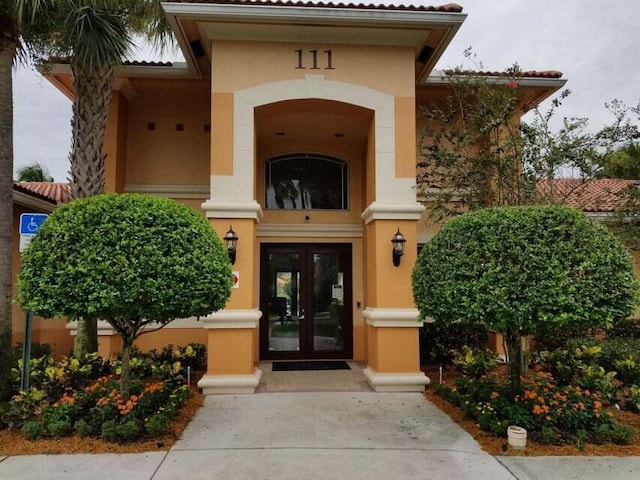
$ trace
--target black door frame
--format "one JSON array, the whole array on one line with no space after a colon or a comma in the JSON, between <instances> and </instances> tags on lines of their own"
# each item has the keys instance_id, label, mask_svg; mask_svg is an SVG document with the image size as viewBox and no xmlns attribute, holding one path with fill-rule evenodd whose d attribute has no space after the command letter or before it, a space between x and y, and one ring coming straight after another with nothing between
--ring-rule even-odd
<instances>
[{"instance_id":1,"label":"black door frame","mask_svg":"<svg viewBox=\"0 0 640 480\"><path fill-rule=\"evenodd\" d=\"M352 243L262 243L260 250L260 307L263 313L260 323L259 334L260 360L315 359L353 359L353 311L352 290L353 286L352 269ZM344 309L343 340L344 349L340 351L313 351L313 321L303 321L300 331L300 351L269 351L269 315L268 311L269 301L269 268L268 257L269 253L301 253L301 271L305 274L301 276L300 289L303 290L301 302L307 312L313 312L313 267L313 253L338 253L342 266L344 287L343 300Z\"/></svg>"}]
</instances>

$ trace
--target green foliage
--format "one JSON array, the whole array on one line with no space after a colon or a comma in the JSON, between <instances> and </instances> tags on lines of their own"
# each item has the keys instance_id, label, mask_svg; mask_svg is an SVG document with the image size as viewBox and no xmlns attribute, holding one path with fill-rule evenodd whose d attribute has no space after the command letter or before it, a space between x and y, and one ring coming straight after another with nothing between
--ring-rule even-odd
<instances>
[{"instance_id":1,"label":"green foliage","mask_svg":"<svg viewBox=\"0 0 640 480\"><path fill-rule=\"evenodd\" d=\"M69 421L65 420L57 420L55 421L50 421L47 423L46 430L52 437L57 438L65 436L71 433L72 427Z\"/></svg>"},{"instance_id":2,"label":"green foliage","mask_svg":"<svg viewBox=\"0 0 640 480\"><path fill-rule=\"evenodd\" d=\"M81 420L76 421L74 425L74 432L82 438L90 436L96 433L95 432L91 425L83 419L79 419Z\"/></svg>"},{"instance_id":3,"label":"green foliage","mask_svg":"<svg viewBox=\"0 0 640 480\"><path fill-rule=\"evenodd\" d=\"M151 357L154 363L172 363L179 362L184 375L186 372L186 367L191 367L191 370L200 370L206 368L206 348L204 344L195 343L191 343L183 347L179 346L175 346L171 344L167 345L159 352L151 351Z\"/></svg>"},{"instance_id":4,"label":"green foliage","mask_svg":"<svg viewBox=\"0 0 640 480\"><path fill-rule=\"evenodd\" d=\"M609 324L630 314L636 303L638 286L628 252L613 236L579 211L564 207L541 206L493 208L476 211L454 218L422 249L413 272L413 297L423 317L432 317L444 327L458 323L480 324L504 334L513 361L513 353L518 351L522 337L578 325L593 327Z\"/></svg>"},{"instance_id":5,"label":"green foliage","mask_svg":"<svg viewBox=\"0 0 640 480\"><path fill-rule=\"evenodd\" d=\"M475 379L478 379L487 374L497 363L497 357L495 353L488 349L474 349L468 346L464 346L457 350L453 351L453 363L457 369L465 375Z\"/></svg>"},{"instance_id":6,"label":"green foliage","mask_svg":"<svg viewBox=\"0 0 640 480\"><path fill-rule=\"evenodd\" d=\"M498 206L556 203L563 203L564 198L555 191L552 183L549 189L538 188L541 181L548 181L568 171L585 180L601 174L616 162L617 152L638 138L638 128L631 119L638 111L638 107L630 108L616 100L604 105L614 119L597 131L590 130L587 118L564 118L561 127L554 131L551 126L558 109L569 95L569 90L564 90L552 100L550 108L545 112L523 102L518 86L522 79L520 68L515 65L493 78L461 68L448 71L443 75L449 89L449 95L444 99L438 99L420 108L419 113L424 125L419 135L419 156L417 165L418 195L426 204L433 217L441 219L475 209ZM484 70L469 48L464 54L474 65L474 70ZM522 111L532 110L533 118L531 122L520 122Z\"/></svg>"},{"instance_id":7,"label":"green foliage","mask_svg":"<svg viewBox=\"0 0 640 480\"><path fill-rule=\"evenodd\" d=\"M51 176L47 167L38 162L22 167L17 171L17 181L22 182L53 182L54 180L52 176Z\"/></svg>"},{"instance_id":8,"label":"green foliage","mask_svg":"<svg viewBox=\"0 0 640 480\"><path fill-rule=\"evenodd\" d=\"M512 330L524 335L536 335L539 325L554 324L560 327L577 323L596 326L610 323L631 313L635 305L637 285L629 256L622 245L602 228L579 211L563 207L511 207L487 209L463 215L450 221L422 250L413 273L414 298L422 314L448 324L461 321L479 323L501 332Z\"/></svg>"},{"instance_id":9,"label":"green foliage","mask_svg":"<svg viewBox=\"0 0 640 480\"><path fill-rule=\"evenodd\" d=\"M112 420L103 423L101 429L101 437L108 441L118 443L126 443L135 440L141 436L143 432L143 430L138 422L134 420L130 420L123 423L117 423Z\"/></svg>"},{"instance_id":10,"label":"green foliage","mask_svg":"<svg viewBox=\"0 0 640 480\"><path fill-rule=\"evenodd\" d=\"M46 221L23 255L19 283L19 303L41 317L66 316L70 318L104 318L120 333L134 326L136 331L150 322L165 324L176 318L206 315L223 307L230 293L231 270L226 251L206 220L195 211L172 200L133 194L109 194L71 202L57 209Z\"/></svg>"},{"instance_id":11,"label":"green foliage","mask_svg":"<svg viewBox=\"0 0 640 480\"><path fill-rule=\"evenodd\" d=\"M632 339L636 339L640 340L640 319L631 317L617 320L607 332L608 337L615 338Z\"/></svg>"},{"instance_id":12,"label":"green foliage","mask_svg":"<svg viewBox=\"0 0 640 480\"><path fill-rule=\"evenodd\" d=\"M419 141L420 155L417 166L419 194L425 199L435 217L442 218L462 211L491 205L518 204L523 193L520 162L521 140L518 123L513 119L519 115L516 89L511 88L509 78L516 83L521 69L516 65L505 73L505 80L500 84L491 83L486 77L458 68L445 73L450 87L450 95L443 101L434 102L421 108L419 114L426 122Z\"/></svg>"},{"instance_id":13,"label":"green foliage","mask_svg":"<svg viewBox=\"0 0 640 480\"><path fill-rule=\"evenodd\" d=\"M27 391L21 391L9 401L6 411L3 415L2 421L8 428L19 428L29 421L40 415L49 403L44 391L32 387Z\"/></svg>"},{"instance_id":14,"label":"green foliage","mask_svg":"<svg viewBox=\"0 0 640 480\"><path fill-rule=\"evenodd\" d=\"M522 394L512 396L509 385L495 377L489 376L478 379L464 378L458 380L454 388L443 385L438 386L438 393L444 398L458 406L467 417L477 421L480 427L496 436L504 437L507 425L518 425L526 428L532 438L547 444L562 444L573 443L581 446L585 441L622 444L629 443L633 434L633 430L614 421L610 412L604 410L604 401L598 393L576 386L558 386L549 374L540 373L525 379Z\"/></svg>"},{"instance_id":15,"label":"green foliage","mask_svg":"<svg viewBox=\"0 0 640 480\"><path fill-rule=\"evenodd\" d=\"M632 179L640 179L640 145L636 142L632 142L614 152L608 157L604 163L603 168L598 177L603 178Z\"/></svg>"},{"instance_id":16,"label":"green foliage","mask_svg":"<svg viewBox=\"0 0 640 480\"><path fill-rule=\"evenodd\" d=\"M27 421L23 426L21 430L27 439L31 440L35 440L42 437L44 430L44 426L42 422L36 421Z\"/></svg>"},{"instance_id":17,"label":"green foliage","mask_svg":"<svg viewBox=\"0 0 640 480\"><path fill-rule=\"evenodd\" d=\"M51 355L39 357L32 356L30 363L30 385L35 388L44 391L47 398L54 399L60 398L64 392L71 388L79 388L102 375L109 373L113 370L112 364L101 357L96 353L86 355L81 358L65 357L56 362ZM15 387L19 387L23 363L21 358L17 362L17 368L12 369L12 380Z\"/></svg>"},{"instance_id":18,"label":"green foliage","mask_svg":"<svg viewBox=\"0 0 640 480\"><path fill-rule=\"evenodd\" d=\"M452 350L458 350L464 346L468 346L475 349L479 349L485 347L488 341L487 329L483 325L467 323L453 323L446 326L439 322L426 322L420 330L419 336L421 360L426 363L439 364L450 364L453 358Z\"/></svg>"},{"instance_id":19,"label":"green foliage","mask_svg":"<svg viewBox=\"0 0 640 480\"><path fill-rule=\"evenodd\" d=\"M101 436L123 442L146 436L162 435L169 429L173 416L186 401L189 395L180 361L172 361L178 357L187 362L200 362L204 354L204 346L199 345L172 347L160 362L156 353L137 353L134 363L137 369L147 377L143 379L134 378L131 384L131 396L126 398L120 390L117 376L111 373L119 368L118 363L112 364L93 354L86 356L81 360L71 357L55 362L48 356L33 360L34 369L32 379L35 385L27 392L20 392L8 403L0 403L0 428L20 428L32 421L39 425L26 426L27 430L39 428L34 435L55 437L68 435L74 432L81 436ZM105 371L109 374L96 378L96 374ZM106 433L102 434L102 428L106 423Z\"/></svg>"},{"instance_id":20,"label":"green foliage","mask_svg":"<svg viewBox=\"0 0 640 480\"><path fill-rule=\"evenodd\" d=\"M161 327L177 318L206 315L224 307L231 290L231 267L226 250L206 219L193 210L172 200L133 194L109 194L74 201L57 209L44 223L22 257L22 266L19 278L19 301L23 307L45 318L57 316L88 319L102 318L108 322L123 339L123 365L121 377L122 390L125 396L129 395L130 366L128 361L133 343L147 325L156 324Z\"/></svg>"},{"instance_id":21,"label":"green foliage","mask_svg":"<svg viewBox=\"0 0 640 480\"><path fill-rule=\"evenodd\" d=\"M625 405L630 407L630 409L640 412L640 386L632 385L628 390L624 400L626 400Z\"/></svg>"},{"instance_id":22,"label":"green foliage","mask_svg":"<svg viewBox=\"0 0 640 480\"><path fill-rule=\"evenodd\" d=\"M32 343L30 353L31 359L38 359L44 357L53 357L53 350L50 344L46 344ZM21 361L23 354L23 345L20 343L13 345L12 352L13 364L17 364L20 359Z\"/></svg>"},{"instance_id":23,"label":"green foliage","mask_svg":"<svg viewBox=\"0 0 640 480\"><path fill-rule=\"evenodd\" d=\"M145 430L148 435L152 437L156 437L160 436L164 434L168 431L171 424L171 417L165 414L156 414L148 419L145 424Z\"/></svg>"},{"instance_id":24,"label":"green foliage","mask_svg":"<svg viewBox=\"0 0 640 480\"><path fill-rule=\"evenodd\" d=\"M596 427L593 437L594 442L600 444L611 443L617 445L626 445L630 444L636 432L635 432L634 428L628 425L615 423L613 424L603 424Z\"/></svg>"}]
</instances>

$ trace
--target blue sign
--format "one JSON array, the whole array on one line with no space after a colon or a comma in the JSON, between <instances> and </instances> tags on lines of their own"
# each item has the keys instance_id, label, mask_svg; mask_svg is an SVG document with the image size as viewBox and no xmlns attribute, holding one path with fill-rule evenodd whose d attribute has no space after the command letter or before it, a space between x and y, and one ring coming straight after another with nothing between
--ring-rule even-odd
<instances>
[{"instance_id":1,"label":"blue sign","mask_svg":"<svg viewBox=\"0 0 640 480\"><path fill-rule=\"evenodd\" d=\"M36 235L42 223L47 219L48 215L39 213L23 213L20 217L20 227L19 231L20 235Z\"/></svg>"}]
</instances>

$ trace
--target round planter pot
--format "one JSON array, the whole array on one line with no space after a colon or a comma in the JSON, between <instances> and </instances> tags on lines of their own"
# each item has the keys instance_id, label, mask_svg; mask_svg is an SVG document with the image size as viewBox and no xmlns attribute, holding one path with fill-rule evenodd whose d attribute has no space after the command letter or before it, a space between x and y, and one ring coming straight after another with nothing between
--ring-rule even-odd
<instances>
[{"instance_id":1,"label":"round planter pot","mask_svg":"<svg viewBox=\"0 0 640 480\"><path fill-rule=\"evenodd\" d=\"M520 450L526 448L527 437L527 433L526 429L516 426L509 426L507 430L508 441L508 445L515 449Z\"/></svg>"}]
</instances>

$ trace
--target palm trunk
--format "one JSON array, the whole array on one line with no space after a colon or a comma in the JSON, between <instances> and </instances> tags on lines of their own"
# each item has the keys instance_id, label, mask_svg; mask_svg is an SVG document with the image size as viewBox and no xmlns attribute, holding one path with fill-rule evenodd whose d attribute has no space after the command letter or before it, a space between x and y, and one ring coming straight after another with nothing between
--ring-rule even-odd
<instances>
[{"instance_id":1,"label":"palm trunk","mask_svg":"<svg viewBox=\"0 0 640 480\"><path fill-rule=\"evenodd\" d=\"M3 0L0 4L0 11L4 20L14 21L13 29L11 24L2 24L4 32L0 32L0 400L9 399L11 395L11 383L10 379L11 371L12 310L11 305L13 270L12 266L13 240L13 103L12 86L12 69L16 51L17 39L17 28L13 14L14 5L12 1Z\"/></svg>"},{"instance_id":2,"label":"palm trunk","mask_svg":"<svg viewBox=\"0 0 640 480\"><path fill-rule=\"evenodd\" d=\"M76 96L73 106L72 129L72 147L70 155L70 188L70 198L77 199L98 195L104 192L104 170L105 156L103 152L104 134L112 95L113 67L105 66L94 68L72 63ZM98 351L97 326L97 319L79 320L75 352L77 356Z\"/></svg>"},{"instance_id":3,"label":"palm trunk","mask_svg":"<svg viewBox=\"0 0 640 480\"><path fill-rule=\"evenodd\" d=\"M71 175L71 187L70 194L73 199L95 196L104 193L104 168L105 156L103 152L103 147L106 123L112 96L113 72L113 67L104 66L94 69L87 67L72 64L76 96L73 106L72 129L72 147L70 155Z\"/></svg>"}]
</instances>

